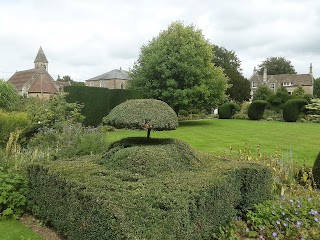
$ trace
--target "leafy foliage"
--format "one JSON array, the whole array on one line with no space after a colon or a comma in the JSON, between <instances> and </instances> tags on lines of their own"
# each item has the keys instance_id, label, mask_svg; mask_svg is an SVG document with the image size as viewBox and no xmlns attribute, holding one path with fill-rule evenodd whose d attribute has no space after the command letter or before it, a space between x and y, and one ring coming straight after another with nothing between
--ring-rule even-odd
<instances>
[{"instance_id":1,"label":"leafy foliage","mask_svg":"<svg viewBox=\"0 0 320 240\"><path fill-rule=\"evenodd\" d=\"M318 154L314 163L312 171L314 179L314 180L316 183L318 188L320 188L320 151L319 154Z\"/></svg>"},{"instance_id":2,"label":"leafy foliage","mask_svg":"<svg viewBox=\"0 0 320 240\"><path fill-rule=\"evenodd\" d=\"M230 99L239 102L248 101L250 98L250 82L244 78L241 72L243 70L239 67L241 66L241 62L237 56L234 51L229 51L223 47L218 47L220 46L212 45L213 54L213 58L212 62L213 62L215 66L223 68L226 75L229 78L228 83L230 86L226 92Z\"/></svg>"},{"instance_id":3,"label":"leafy foliage","mask_svg":"<svg viewBox=\"0 0 320 240\"><path fill-rule=\"evenodd\" d=\"M0 79L0 110L1 108L8 111L16 110L20 99L18 94L14 86L8 82L5 81Z\"/></svg>"},{"instance_id":4,"label":"leafy foliage","mask_svg":"<svg viewBox=\"0 0 320 240\"><path fill-rule=\"evenodd\" d=\"M298 99L291 99L286 102L283 107L283 117L285 121L290 122L294 122L298 120L299 116L303 106L308 105L308 101L304 99L296 98Z\"/></svg>"},{"instance_id":5,"label":"leafy foliage","mask_svg":"<svg viewBox=\"0 0 320 240\"><path fill-rule=\"evenodd\" d=\"M292 96L299 98L303 98L305 94L305 91L302 86L298 86L292 93Z\"/></svg>"},{"instance_id":6,"label":"leafy foliage","mask_svg":"<svg viewBox=\"0 0 320 240\"><path fill-rule=\"evenodd\" d=\"M265 60L259 65L258 73L261 75L263 74L264 68L267 68L267 71L268 75L290 74L296 74L296 72L294 68L291 63L291 61L287 60L283 57L270 57Z\"/></svg>"},{"instance_id":7,"label":"leafy foliage","mask_svg":"<svg viewBox=\"0 0 320 240\"><path fill-rule=\"evenodd\" d=\"M85 83L83 82L78 82L72 79L69 75L65 75L61 78L59 74L57 80L57 81L64 82L69 82L71 86L85 86Z\"/></svg>"},{"instance_id":8,"label":"leafy foliage","mask_svg":"<svg viewBox=\"0 0 320 240\"><path fill-rule=\"evenodd\" d=\"M223 104L218 108L218 114L220 119L229 119L237 112L235 111L240 111L240 106L237 104L232 102L228 102Z\"/></svg>"},{"instance_id":9,"label":"leafy foliage","mask_svg":"<svg viewBox=\"0 0 320 240\"><path fill-rule=\"evenodd\" d=\"M13 172L9 170L5 170L0 165L0 219L7 217L18 217L25 211L27 199L26 201L27 182L26 179L19 174Z\"/></svg>"},{"instance_id":10,"label":"leafy foliage","mask_svg":"<svg viewBox=\"0 0 320 240\"><path fill-rule=\"evenodd\" d=\"M266 101L274 96L274 94L270 88L264 84L262 85L260 85L256 91L253 96L253 101L258 100L264 100Z\"/></svg>"},{"instance_id":11,"label":"leafy foliage","mask_svg":"<svg viewBox=\"0 0 320 240\"><path fill-rule=\"evenodd\" d=\"M263 100L255 100L249 105L248 112L248 117L252 120L259 120L263 118L264 111L268 103L267 101Z\"/></svg>"},{"instance_id":12,"label":"leafy foliage","mask_svg":"<svg viewBox=\"0 0 320 240\"><path fill-rule=\"evenodd\" d=\"M131 75L132 79L130 83L131 88L142 91L147 98L155 98L166 102L178 113L180 109L188 109L193 108L206 109L210 109L216 106L225 99L225 91L227 87L227 80L223 73L223 70L214 66L211 61L213 56L210 43L204 37L201 31L196 29L193 25L187 26L180 22L173 22L169 27L154 38L146 45L142 46L139 57L133 68Z\"/></svg>"},{"instance_id":13,"label":"leafy foliage","mask_svg":"<svg viewBox=\"0 0 320 240\"><path fill-rule=\"evenodd\" d=\"M318 78L314 80L314 84L313 88L314 86L313 92L313 96L316 98L320 98L320 78Z\"/></svg>"},{"instance_id":14,"label":"leafy foliage","mask_svg":"<svg viewBox=\"0 0 320 240\"><path fill-rule=\"evenodd\" d=\"M103 118L103 122L108 125L114 126L118 128L139 129L144 129L147 120L152 126L152 129L157 131L166 130L172 130L176 129L178 125L177 116L173 110L169 105L162 101L153 99L137 99L133 100L129 100L113 108L107 116Z\"/></svg>"}]
</instances>

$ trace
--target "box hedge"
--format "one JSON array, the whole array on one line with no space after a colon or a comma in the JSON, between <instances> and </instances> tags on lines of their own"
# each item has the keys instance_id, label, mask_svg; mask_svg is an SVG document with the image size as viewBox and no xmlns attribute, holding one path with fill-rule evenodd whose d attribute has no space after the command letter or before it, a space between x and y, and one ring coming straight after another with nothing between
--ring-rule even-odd
<instances>
[{"instance_id":1,"label":"box hedge","mask_svg":"<svg viewBox=\"0 0 320 240\"><path fill-rule=\"evenodd\" d=\"M218 108L218 114L220 119L229 119L238 111L240 111L240 106L238 104L231 102L227 102L223 104Z\"/></svg>"},{"instance_id":2,"label":"box hedge","mask_svg":"<svg viewBox=\"0 0 320 240\"><path fill-rule=\"evenodd\" d=\"M304 99L300 98L296 98L298 99L291 99L286 102L283 107L283 117L285 121L289 122L293 122L297 121L301 112L303 106L308 105L308 101Z\"/></svg>"},{"instance_id":3,"label":"box hedge","mask_svg":"<svg viewBox=\"0 0 320 240\"><path fill-rule=\"evenodd\" d=\"M102 122L102 118L107 115L114 107L123 102L129 99L133 99L142 98L142 94L137 91L121 89L111 89L94 87L80 86L68 86L64 88L64 91L68 93L66 97L67 102L77 102L83 104L83 108L81 112L85 117L84 124L91 126L97 126Z\"/></svg>"},{"instance_id":4,"label":"box hedge","mask_svg":"<svg viewBox=\"0 0 320 240\"><path fill-rule=\"evenodd\" d=\"M83 240L100 239L211 239L212 233L218 231L220 226L225 224L240 211L245 211L252 208L254 204L270 198L271 192L271 172L269 168L261 165L250 163L243 163L202 157L194 162L186 161L189 167L177 167L167 170L154 168L157 173L150 175L128 169L124 166L120 167L113 164L99 164L100 159L72 161L57 161L46 164L33 164L28 167L29 189L28 198L30 209L34 215L43 221L52 225L69 239ZM117 149L134 148L125 144L121 148L119 144ZM148 161L149 155L143 161ZM175 161L173 158L166 161Z\"/></svg>"},{"instance_id":5,"label":"box hedge","mask_svg":"<svg viewBox=\"0 0 320 240\"><path fill-rule=\"evenodd\" d=\"M264 111L268 103L267 101L263 100L254 100L249 106L248 111L248 115L249 119L254 120L259 120L263 118Z\"/></svg>"}]
</instances>

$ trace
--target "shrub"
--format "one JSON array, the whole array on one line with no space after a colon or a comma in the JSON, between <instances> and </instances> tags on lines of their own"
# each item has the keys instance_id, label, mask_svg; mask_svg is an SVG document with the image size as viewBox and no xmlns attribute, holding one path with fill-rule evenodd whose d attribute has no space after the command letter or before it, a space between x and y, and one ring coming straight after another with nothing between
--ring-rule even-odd
<instances>
[{"instance_id":1,"label":"shrub","mask_svg":"<svg viewBox=\"0 0 320 240\"><path fill-rule=\"evenodd\" d=\"M229 119L237 112L235 111L240 111L240 106L237 104L232 102L228 102L223 104L218 108L218 114L220 119Z\"/></svg>"},{"instance_id":2,"label":"shrub","mask_svg":"<svg viewBox=\"0 0 320 240\"><path fill-rule=\"evenodd\" d=\"M271 173L270 169L257 164L244 163L202 158L199 165L190 169L187 161L183 168L177 167L175 171L167 171L162 169L154 176L143 175L111 162L109 167L100 165L92 161L56 161L46 164L34 164L28 167L28 176L30 184L29 198L29 205L33 214L46 223L50 223L68 238L81 240L102 239L210 239L211 235L232 218L236 216L238 210L244 211L252 208L254 204L270 198L271 190ZM118 159L125 159L125 157L118 157ZM154 164L153 160L148 162Z\"/></svg>"},{"instance_id":3,"label":"shrub","mask_svg":"<svg viewBox=\"0 0 320 240\"><path fill-rule=\"evenodd\" d=\"M151 129L156 131L167 130L174 130L178 127L178 122L177 115L169 105L162 101L153 99L137 99L133 100L129 100L113 108L107 116L103 118L103 123L119 128L138 129L148 129L148 139L150 134Z\"/></svg>"},{"instance_id":4,"label":"shrub","mask_svg":"<svg viewBox=\"0 0 320 240\"><path fill-rule=\"evenodd\" d=\"M30 127L31 123L27 116L27 114L22 112L4 112L0 110L0 145L4 145L8 140L10 136L10 132L11 133L19 131L20 135L24 135L22 134Z\"/></svg>"},{"instance_id":5,"label":"shrub","mask_svg":"<svg viewBox=\"0 0 320 240\"><path fill-rule=\"evenodd\" d=\"M19 97L18 93L15 88L12 84L6 81L0 79L0 110L1 108L7 111L10 111L17 110L17 107L20 101L20 97Z\"/></svg>"},{"instance_id":6,"label":"shrub","mask_svg":"<svg viewBox=\"0 0 320 240\"><path fill-rule=\"evenodd\" d=\"M313 174L314 180L316 183L318 188L320 188L320 151L318 155L319 156L317 156L313 166L312 172Z\"/></svg>"},{"instance_id":7,"label":"shrub","mask_svg":"<svg viewBox=\"0 0 320 240\"><path fill-rule=\"evenodd\" d=\"M189 115L188 111L184 110L179 110L179 111L178 115L181 116L188 116Z\"/></svg>"},{"instance_id":8,"label":"shrub","mask_svg":"<svg viewBox=\"0 0 320 240\"><path fill-rule=\"evenodd\" d=\"M256 100L251 103L248 109L248 117L252 120L259 120L263 118L264 111L268 103L267 101L263 100Z\"/></svg>"},{"instance_id":9,"label":"shrub","mask_svg":"<svg viewBox=\"0 0 320 240\"><path fill-rule=\"evenodd\" d=\"M19 174L11 171L5 170L0 166L0 219L6 217L13 217L17 218L25 211L27 199L26 201L27 182L26 179Z\"/></svg>"},{"instance_id":10,"label":"shrub","mask_svg":"<svg viewBox=\"0 0 320 240\"><path fill-rule=\"evenodd\" d=\"M300 112L301 112L303 106L308 104L307 100L298 98L296 99L291 99L287 101L284 105L283 110L283 117L285 121L290 122L294 122L298 120Z\"/></svg>"}]
</instances>

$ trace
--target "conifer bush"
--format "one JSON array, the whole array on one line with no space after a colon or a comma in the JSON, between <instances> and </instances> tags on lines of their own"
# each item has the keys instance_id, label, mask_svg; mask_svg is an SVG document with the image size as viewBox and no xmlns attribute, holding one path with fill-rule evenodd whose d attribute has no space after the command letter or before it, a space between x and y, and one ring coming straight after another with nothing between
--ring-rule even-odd
<instances>
[{"instance_id":1,"label":"conifer bush","mask_svg":"<svg viewBox=\"0 0 320 240\"><path fill-rule=\"evenodd\" d=\"M229 119L238 111L240 111L240 106L238 104L231 102L227 102L223 104L218 108L218 114L220 119Z\"/></svg>"},{"instance_id":2,"label":"conifer bush","mask_svg":"<svg viewBox=\"0 0 320 240\"><path fill-rule=\"evenodd\" d=\"M300 98L296 98L298 99L291 99L287 101L284 105L283 110L283 117L285 121L289 122L293 122L297 121L302 110L302 107L306 105L308 105L308 101L304 99Z\"/></svg>"},{"instance_id":3,"label":"conifer bush","mask_svg":"<svg viewBox=\"0 0 320 240\"><path fill-rule=\"evenodd\" d=\"M264 111L268 103L267 101L263 100L255 100L249 105L248 112L248 117L252 120L259 120L263 118Z\"/></svg>"}]
</instances>

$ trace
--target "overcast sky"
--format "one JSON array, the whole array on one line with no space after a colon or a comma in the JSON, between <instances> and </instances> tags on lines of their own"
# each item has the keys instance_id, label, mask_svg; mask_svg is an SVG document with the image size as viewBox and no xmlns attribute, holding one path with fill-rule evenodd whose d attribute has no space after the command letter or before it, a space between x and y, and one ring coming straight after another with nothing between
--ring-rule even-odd
<instances>
[{"instance_id":1,"label":"overcast sky","mask_svg":"<svg viewBox=\"0 0 320 240\"><path fill-rule=\"evenodd\" d=\"M7 79L17 71L33 68L36 55L41 45L49 62L49 72L55 80L59 76L68 75L77 81L82 81L121 67L127 71L139 57L140 47L158 35L160 31L165 30L171 22L181 20L186 25L192 24L203 31L205 38L215 45L222 46L229 50L233 50L241 61L244 76L249 78L253 72L253 68L269 57L284 57L292 63L298 73L309 73L309 65L313 63L313 74L315 78L320 77L320 0L314 0L202 0L165 0L157 1L137 0L131 1L117 0L0 0L0 78Z\"/></svg>"}]
</instances>

